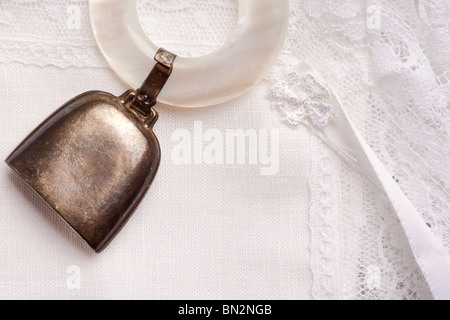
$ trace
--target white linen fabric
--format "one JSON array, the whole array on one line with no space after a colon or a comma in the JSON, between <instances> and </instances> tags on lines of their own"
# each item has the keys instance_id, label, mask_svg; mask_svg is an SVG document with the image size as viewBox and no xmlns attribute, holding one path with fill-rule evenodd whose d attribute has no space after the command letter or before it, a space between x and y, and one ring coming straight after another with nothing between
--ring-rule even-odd
<instances>
[{"instance_id":1,"label":"white linen fabric","mask_svg":"<svg viewBox=\"0 0 450 320\"><path fill-rule=\"evenodd\" d=\"M289 299L310 298L312 276L309 269L308 186L310 137L306 128L293 133L290 129L279 125L269 102L263 98L270 88L267 84L260 84L255 90L238 100L221 107L199 110L184 110L161 105L157 107L160 117L154 128L161 144L162 160L156 179L139 207L121 231L106 249L99 254L93 253L75 233L41 202L5 164L1 164L0 235L0 298L9 299ZM110 69L74 68L63 69L10 63L1 66L0 81L3 85L0 92L4 99L1 104L2 116L0 155L4 160L21 140L59 106L79 93L94 89L120 94L128 89ZM215 129L225 133L226 129L263 129L278 128L280 137L280 169L277 175L261 176L259 165L178 165L173 162L171 154L179 142L172 141L172 134L181 128L194 135L194 124L197 120L202 122L204 131Z\"/></svg>"},{"instance_id":2,"label":"white linen fabric","mask_svg":"<svg viewBox=\"0 0 450 320\"><path fill-rule=\"evenodd\" d=\"M344 108L367 142L424 219L435 235L450 252L449 181L450 59L450 9L443 0L413 1L291 0L291 24L284 52L266 80L245 96L222 106L200 110L182 110L159 105L160 120L155 128L163 149L163 161L157 179L140 207L125 228L101 255L92 255L73 233L44 208L34 196L24 196L23 185L4 165L2 169L0 215L0 298L107 298L293 298L344 299L429 299L431 295L415 261L398 220L385 195L313 133L320 133L320 125L308 130L300 124L312 114L302 114L295 102L303 84L290 76L290 69L305 60L319 72L342 102ZM1 154L4 158L27 133L67 99L86 90L100 89L119 94L126 87L108 68L97 48L89 26L87 1L22 0L0 2L0 51L3 115ZM212 51L225 41L237 17L237 0L185 1L142 0L138 4L142 26L155 43L182 55L200 56ZM195 121L203 121L204 128L278 128L280 132L280 172L275 176L261 177L256 166L174 165L171 160L172 132L178 128L192 129ZM80 289L71 289L72 269L70 265L78 266L81 276ZM277 90L288 82L291 99L283 99ZM331 109L322 112L319 124L332 120Z\"/></svg>"}]
</instances>

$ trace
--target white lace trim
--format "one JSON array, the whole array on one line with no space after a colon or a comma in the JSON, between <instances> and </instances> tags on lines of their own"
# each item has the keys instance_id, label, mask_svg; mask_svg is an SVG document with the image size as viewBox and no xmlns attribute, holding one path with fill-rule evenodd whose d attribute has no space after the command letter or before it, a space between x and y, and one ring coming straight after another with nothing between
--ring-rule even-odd
<instances>
[{"instance_id":1,"label":"white lace trim","mask_svg":"<svg viewBox=\"0 0 450 320\"><path fill-rule=\"evenodd\" d=\"M87 0L55 1L46 0L42 1L32 0L25 0L15 1L8 0L0 2L0 63L17 62L42 66L55 66L60 68L77 67L106 67L107 63L101 55L90 28Z\"/></svg>"},{"instance_id":2,"label":"white lace trim","mask_svg":"<svg viewBox=\"0 0 450 320\"><path fill-rule=\"evenodd\" d=\"M314 278L312 292L313 299L338 299L342 298L342 290L340 278L342 271L341 260L342 262L342 249L340 215L339 178L339 161L334 153L322 142L314 137L311 142L311 158L312 164L309 182L311 195L310 204L311 252L311 268Z\"/></svg>"},{"instance_id":3,"label":"white lace trim","mask_svg":"<svg viewBox=\"0 0 450 320\"><path fill-rule=\"evenodd\" d=\"M429 225L436 236L450 249L449 224L450 198L446 181L450 181L449 173L441 168L450 166L448 154L450 146L449 132L450 106L449 40L450 11L443 1L368 1L366 5L359 1L333 1L321 0L296 3L292 9L291 30L286 48L298 60L307 60L327 80L366 139ZM404 235L393 212L384 196L342 161L334 159L329 162L341 161L338 177L322 172L320 166L323 150L312 146L313 173L311 177L311 194L312 266L314 277L313 295L318 298L422 299L432 297L414 261ZM329 207L330 203L317 200L329 193L340 194L339 209ZM337 191L334 182L325 191L321 179L339 181ZM274 90L290 80L285 76L278 76ZM289 57L284 63L288 67L296 66ZM322 235L320 228L326 228L328 237ZM282 119L286 119L286 108L282 108ZM330 245L336 252L323 250ZM328 209L330 216L319 214ZM320 129L314 128L314 132L321 136Z\"/></svg>"},{"instance_id":4,"label":"white lace trim","mask_svg":"<svg viewBox=\"0 0 450 320\"><path fill-rule=\"evenodd\" d=\"M283 119L290 125L295 126L303 122L307 119L315 126L320 129L326 126L330 120L334 119L334 114L331 105L327 104L326 100L330 99L330 93L326 85L323 83L312 74L299 74L295 70L286 75L285 80L278 81L273 87L272 93L273 97L272 105L283 115Z\"/></svg>"}]
</instances>

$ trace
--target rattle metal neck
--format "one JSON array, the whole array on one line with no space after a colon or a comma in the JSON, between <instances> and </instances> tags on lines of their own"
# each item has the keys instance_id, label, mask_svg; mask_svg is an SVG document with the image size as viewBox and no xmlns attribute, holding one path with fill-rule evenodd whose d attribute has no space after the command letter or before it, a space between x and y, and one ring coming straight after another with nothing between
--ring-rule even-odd
<instances>
[{"instance_id":1,"label":"rattle metal neck","mask_svg":"<svg viewBox=\"0 0 450 320\"><path fill-rule=\"evenodd\" d=\"M136 94L134 99L131 103L131 107L140 114L145 117L149 115L153 106L156 104L156 100L160 92L164 86L172 72L173 67L173 63L176 57L176 55L162 48L160 48L157 52L154 58L157 61L154 67L139 89L136 90Z\"/></svg>"}]
</instances>

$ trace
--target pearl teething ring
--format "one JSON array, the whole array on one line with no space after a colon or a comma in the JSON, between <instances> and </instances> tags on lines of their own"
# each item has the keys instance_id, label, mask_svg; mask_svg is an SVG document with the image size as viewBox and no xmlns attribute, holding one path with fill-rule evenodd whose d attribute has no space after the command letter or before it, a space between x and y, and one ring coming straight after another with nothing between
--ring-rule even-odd
<instances>
[{"instance_id":1,"label":"pearl teething ring","mask_svg":"<svg viewBox=\"0 0 450 320\"><path fill-rule=\"evenodd\" d=\"M270 67L275 61L284 43L287 32L289 16L289 0L239 0L239 18L230 38L221 48L206 56L195 58L177 57L173 67L173 73L157 99L162 103L184 107L201 107L215 105L234 99L247 91L262 79ZM90 0L89 7L91 24L99 47L110 65L121 78L134 88L139 87L155 64L154 56L158 48L145 34L138 20L136 0Z\"/></svg>"}]
</instances>

